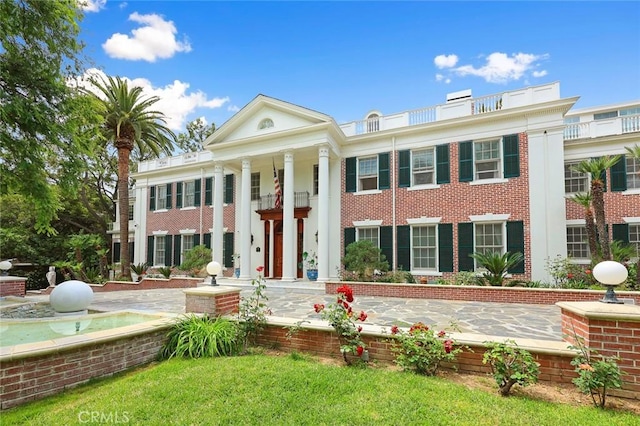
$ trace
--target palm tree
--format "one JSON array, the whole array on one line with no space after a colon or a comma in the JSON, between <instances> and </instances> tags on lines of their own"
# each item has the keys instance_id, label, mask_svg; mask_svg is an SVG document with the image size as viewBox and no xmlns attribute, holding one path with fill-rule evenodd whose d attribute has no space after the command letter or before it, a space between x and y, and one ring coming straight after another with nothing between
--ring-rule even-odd
<instances>
[{"instance_id":1,"label":"palm tree","mask_svg":"<svg viewBox=\"0 0 640 426\"><path fill-rule=\"evenodd\" d=\"M603 260L611 260L611 255L610 246L608 236L606 232L605 221L604 199L603 195L604 189L604 179L606 170L613 166L620 158L620 155L612 156L605 156L581 161L575 168L576 171L591 175L591 192L592 204L594 211L598 235Z\"/></svg>"},{"instance_id":2,"label":"palm tree","mask_svg":"<svg viewBox=\"0 0 640 426\"><path fill-rule=\"evenodd\" d=\"M142 153L149 150L156 155L163 153L171 155L176 136L166 125L164 113L150 109L160 99L156 96L143 98L142 87L129 87L128 82L119 77L110 77L100 80L92 79L92 83L98 90L100 94L90 93L98 99L99 111L103 120L102 133L106 140L113 142L118 154L118 197L120 229L120 259L121 267L120 274L122 278L131 280L128 238L129 230L129 165L131 151L137 146Z\"/></svg>"},{"instance_id":3,"label":"palm tree","mask_svg":"<svg viewBox=\"0 0 640 426\"><path fill-rule=\"evenodd\" d=\"M596 226L593 211L591 207L592 199L591 195L588 193L577 193L568 199L578 204L584 208L585 221L590 253L592 260L598 259L598 248Z\"/></svg>"}]
</instances>

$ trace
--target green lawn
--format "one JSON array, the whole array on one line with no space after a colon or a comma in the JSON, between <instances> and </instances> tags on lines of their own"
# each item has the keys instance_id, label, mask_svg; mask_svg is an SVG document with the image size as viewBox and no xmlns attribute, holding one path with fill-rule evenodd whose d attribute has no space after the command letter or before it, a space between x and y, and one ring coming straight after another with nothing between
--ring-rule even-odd
<instances>
[{"instance_id":1,"label":"green lawn","mask_svg":"<svg viewBox=\"0 0 640 426\"><path fill-rule=\"evenodd\" d=\"M102 423L157 425L232 425L411 425L608 425L640 425L640 417L626 413L596 409L590 406L578 407L552 404L518 397L502 398L496 394L471 390L439 378L432 378L383 369L368 369L331 366L297 356L278 357L262 355L201 359L192 360L173 359L115 377L93 382L65 393L3 412L1 422L3 426L16 424L47 425L95 424L101 419Z\"/></svg>"}]
</instances>

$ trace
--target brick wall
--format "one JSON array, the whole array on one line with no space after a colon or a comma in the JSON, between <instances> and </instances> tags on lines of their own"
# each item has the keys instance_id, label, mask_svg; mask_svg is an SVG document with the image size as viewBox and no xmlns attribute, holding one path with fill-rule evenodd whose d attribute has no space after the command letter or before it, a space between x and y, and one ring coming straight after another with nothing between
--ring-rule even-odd
<instances>
[{"instance_id":1,"label":"brick wall","mask_svg":"<svg viewBox=\"0 0 640 426\"><path fill-rule=\"evenodd\" d=\"M26 278L18 277L9 276L5 277L0 277L0 297L11 296L17 296L21 297L26 295Z\"/></svg>"},{"instance_id":2,"label":"brick wall","mask_svg":"<svg viewBox=\"0 0 640 426\"><path fill-rule=\"evenodd\" d=\"M163 329L150 333L55 353L46 355L3 362L0 365L0 383L1 409L6 409L33 400L39 399L86 382L90 379L110 375L153 361L164 343L167 331Z\"/></svg>"},{"instance_id":3,"label":"brick wall","mask_svg":"<svg viewBox=\"0 0 640 426\"><path fill-rule=\"evenodd\" d=\"M190 313L198 313L207 314L211 316L215 316L233 314L237 313L239 309L240 297L240 290L242 289L222 286L209 286L190 290L185 290L186 299L185 306L185 312Z\"/></svg>"},{"instance_id":4,"label":"brick wall","mask_svg":"<svg viewBox=\"0 0 640 426\"><path fill-rule=\"evenodd\" d=\"M458 286L411 284L367 283L347 282L353 290L355 295L427 299L454 300L488 302L533 304L553 304L563 301L596 301L603 298L605 291L591 290L570 290L508 287ZM616 297L634 299L636 304L640 306L640 292L616 291ZM326 282L325 287L325 294L336 294L337 288L346 283L342 282Z\"/></svg>"}]
</instances>

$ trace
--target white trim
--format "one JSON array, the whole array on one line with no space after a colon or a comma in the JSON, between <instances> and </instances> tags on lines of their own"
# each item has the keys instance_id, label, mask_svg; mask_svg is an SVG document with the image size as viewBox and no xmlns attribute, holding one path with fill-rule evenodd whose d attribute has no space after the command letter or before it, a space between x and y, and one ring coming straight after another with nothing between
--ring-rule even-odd
<instances>
[{"instance_id":1,"label":"white trim","mask_svg":"<svg viewBox=\"0 0 640 426\"><path fill-rule=\"evenodd\" d=\"M510 218L510 214L500 214L486 213L482 215L470 215L469 218L471 222L499 222L506 221Z\"/></svg>"},{"instance_id":2,"label":"white trim","mask_svg":"<svg viewBox=\"0 0 640 426\"><path fill-rule=\"evenodd\" d=\"M196 231L195 229L183 229L178 232L182 235L194 235Z\"/></svg>"},{"instance_id":3,"label":"white trim","mask_svg":"<svg viewBox=\"0 0 640 426\"><path fill-rule=\"evenodd\" d=\"M423 225L436 224L440 223L442 218L440 217L427 217L423 216L419 218L409 218L406 220L408 224L413 225Z\"/></svg>"},{"instance_id":4,"label":"white trim","mask_svg":"<svg viewBox=\"0 0 640 426\"><path fill-rule=\"evenodd\" d=\"M184 207L180 208L180 212L181 211L195 210L197 208L194 206L186 206L188 207Z\"/></svg>"},{"instance_id":5,"label":"white trim","mask_svg":"<svg viewBox=\"0 0 640 426\"><path fill-rule=\"evenodd\" d=\"M630 189L620 192L623 195L639 195L640 193L640 189L636 188L632 188L634 189Z\"/></svg>"},{"instance_id":6,"label":"white trim","mask_svg":"<svg viewBox=\"0 0 640 426\"><path fill-rule=\"evenodd\" d=\"M437 184L426 184L422 185L418 185L412 186L407 188L408 191L423 190L437 189L441 187L441 185Z\"/></svg>"},{"instance_id":7,"label":"white trim","mask_svg":"<svg viewBox=\"0 0 640 426\"><path fill-rule=\"evenodd\" d=\"M151 233L155 236L163 236L168 235L168 231L154 231Z\"/></svg>"},{"instance_id":8,"label":"white trim","mask_svg":"<svg viewBox=\"0 0 640 426\"><path fill-rule=\"evenodd\" d=\"M632 224L640 223L640 217L623 217L624 222L627 223L634 223Z\"/></svg>"},{"instance_id":9,"label":"white trim","mask_svg":"<svg viewBox=\"0 0 640 426\"><path fill-rule=\"evenodd\" d=\"M353 221L353 226L358 227L368 227L381 226L383 222L382 220L373 220L367 219L363 221Z\"/></svg>"},{"instance_id":10,"label":"white trim","mask_svg":"<svg viewBox=\"0 0 640 426\"><path fill-rule=\"evenodd\" d=\"M569 226L586 226L586 222L585 219L572 219L570 220L566 220L566 225Z\"/></svg>"},{"instance_id":11,"label":"white trim","mask_svg":"<svg viewBox=\"0 0 640 426\"><path fill-rule=\"evenodd\" d=\"M413 269L409 272L413 275L432 276L443 276L443 274L444 273L433 270L427 270Z\"/></svg>"},{"instance_id":12,"label":"white trim","mask_svg":"<svg viewBox=\"0 0 640 426\"><path fill-rule=\"evenodd\" d=\"M486 179L474 180L469 182L469 185L476 185L493 184L506 183L510 180L506 178L495 178L491 179Z\"/></svg>"},{"instance_id":13,"label":"white trim","mask_svg":"<svg viewBox=\"0 0 640 426\"><path fill-rule=\"evenodd\" d=\"M166 212L169 210L167 209L157 209L159 210L154 210L153 213L161 213Z\"/></svg>"},{"instance_id":14,"label":"white trim","mask_svg":"<svg viewBox=\"0 0 640 426\"><path fill-rule=\"evenodd\" d=\"M352 193L355 195L365 195L374 194L378 194L382 193L382 190L377 189L375 190L369 190L359 191Z\"/></svg>"}]
</instances>

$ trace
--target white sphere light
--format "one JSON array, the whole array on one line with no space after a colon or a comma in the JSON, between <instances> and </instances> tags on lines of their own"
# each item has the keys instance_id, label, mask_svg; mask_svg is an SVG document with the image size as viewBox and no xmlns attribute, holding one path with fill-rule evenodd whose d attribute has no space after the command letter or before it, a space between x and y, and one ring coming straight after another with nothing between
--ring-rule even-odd
<instances>
[{"instance_id":1,"label":"white sphere light","mask_svg":"<svg viewBox=\"0 0 640 426\"><path fill-rule=\"evenodd\" d=\"M52 308L57 312L63 313L83 311L87 309L93 299L93 289L87 284L78 280L72 280L68 281L65 281L54 288L50 295L50 303Z\"/></svg>"},{"instance_id":2,"label":"white sphere light","mask_svg":"<svg viewBox=\"0 0 640 426\"><path fill-rule=\"evenodd\" d=\"M628 272L624 265L618 262L612 261L604 261L599 263L593 268L592 273L595 279L599 282L605 285L618 285L624 282L628 276Z\"/></svg>"},{"instance_id":3,"label":"white sphere light","mask_svg":"<svg viewBox=\"0 0 640 426\"><path fill-rule=\"evenodd\" d=\"M212 261L207 264L206 269L208 274L211 275L218 275L221 273L222 269L220 263L216 261Z\"/></svg>"}]
</instances>

